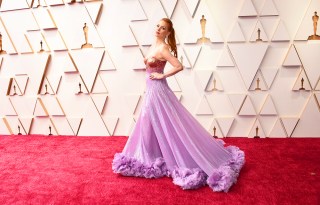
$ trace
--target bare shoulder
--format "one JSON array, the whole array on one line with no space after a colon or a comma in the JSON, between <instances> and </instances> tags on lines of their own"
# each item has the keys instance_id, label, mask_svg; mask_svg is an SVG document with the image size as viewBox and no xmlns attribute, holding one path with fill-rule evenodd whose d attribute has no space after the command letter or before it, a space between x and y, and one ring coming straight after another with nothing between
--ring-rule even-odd
<instances>
[{"instance_id":1,"label":"bare shoulder","mask_svg":"<svg viewBox=\"0 0 320 205\"><path fill-rule=\"evenodd\" d=\"M163 51L170 51L170 46L167 44L163 44L160 49Z\"/></svg>"},{"instance_id":2,"label":"bare shoulder","mask_svg":"<svg viewBox=\"0 0 320 205\"><path fill-rule=\"evenodd\" d=\"M161 49L159 49L163 57L169 55L170 53L170 46L168 44L164 44L159 48Z\"/></svg>"}]
</instances>

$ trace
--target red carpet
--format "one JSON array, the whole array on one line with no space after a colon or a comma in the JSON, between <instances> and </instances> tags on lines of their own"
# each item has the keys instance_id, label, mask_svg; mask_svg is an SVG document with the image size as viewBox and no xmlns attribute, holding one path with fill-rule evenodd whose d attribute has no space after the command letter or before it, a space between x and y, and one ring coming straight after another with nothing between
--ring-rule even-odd
<instances>
[{"instance_id":1,"label":"red carpet","mask_svg":"<svg viewBox=\"0 0 320 205\"><path fill-rule=\"evenodd\" d=\"M232 187L228 193L214 193L208 186L200 189L185 191L174 185L170 178L152 179L125 177L114 174L111 169L111 163L114 153L122 150L127 138L123 137L62 137L30 136L0 136L0 204L148 204L260 204L269 204L320 205L320 138L306 139L263 139L229 138L225 139L226 143L238 146L246 152L246 163L241 173L237 184Z\"/></svg>"}]
</instances>

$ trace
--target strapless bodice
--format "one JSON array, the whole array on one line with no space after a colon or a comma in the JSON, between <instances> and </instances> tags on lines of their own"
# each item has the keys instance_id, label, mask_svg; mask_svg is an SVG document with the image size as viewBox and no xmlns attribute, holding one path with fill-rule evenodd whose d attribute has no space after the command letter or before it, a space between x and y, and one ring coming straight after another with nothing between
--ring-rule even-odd
<instances>
[{"instance_id":1,"label":"strapless bodice","mask_svg":"<svg viewBox=\"0 0 320 205\"><path fill-rule=\"evenodd\" d=\"M164 61L153 58L154 60L152 61L148 60L146 66L146 71L150 73L154 72L163 73L163 71L167 61Z\"/></svg>"}]
</instances>

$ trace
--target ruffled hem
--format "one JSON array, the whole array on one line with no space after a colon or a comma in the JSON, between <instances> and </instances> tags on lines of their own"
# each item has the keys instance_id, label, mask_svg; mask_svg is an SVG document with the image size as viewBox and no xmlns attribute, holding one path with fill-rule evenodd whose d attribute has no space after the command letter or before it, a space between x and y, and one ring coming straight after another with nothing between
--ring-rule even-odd
<instances>
[{"instance_id":1,"label":"ruffled hem","mask_svg":"<svg viewBox=\"0 0 320 205\"><path fill-rule=\"evenodd\" d=\"M168 176L168 171L165 163L163 159L164 158L157 158L153 163L149 164L145 164L132 157L128 157L121 153L116 153L114 159L112 163L112 168L115 173L117 173L121 174L125 176L132 176L150 178L159 178L164 176Z\"/></svg>"},{"instance_id":2,"label":"ruffled hem","mask_svg":"<svg viewBox=\"0 0 320 205\"><path fill-rule=\"evenodd\" d=\"M224 164L222 165L217 169L215 169L207 180L207 184L215 191L221 191L228 192L230 188L233 184L237 182L237 179L239 175L239 173L245 162L245 157L244 152L237 147L233 146L229 146L225 148L230 152L232 156L230 160Z\"/></svg>"},{"instance_id":3,"label":"ruffled hem","mask_svg":"<svg viewBox=\"0 0 320 205\"><path fill-rule=\"evenodd\" d=\"M190 169L186 168L175 168L171 174L172 179L173 177L173 183L179 186L183 189L196 189L206 185L207 174L199 168Z\"/></svg>"},{"instance_id":4,"label":"ruffled hem","mask_svg":"<svg viewBox=\"0 0 320 205\"><path fill-rule=\"evenodd\" d=\"M183 189L196 189L208 184L210 188L214 191L221 191L228 192L230 188L233 184L237 182L237 178L239 175L239 173L245 162L245 157L244 152L237 147L233 146L229 146L225 148L231 153L232 157L229 161L222 165L217 169L213 170L213 171L209 177L204 171L199 168L190 169L186 168L175 168L171 173L167 168L165 162L163 158L157 158L153 163L149 164L145 164L132 157L128 157L121 153L116 153L112 164L112 168L115 173L121 174L125 176L132 176L150 178L157 178L165 176L171 176L173 179L173 183L179 186Z\"/></svg>"}]
</instances>

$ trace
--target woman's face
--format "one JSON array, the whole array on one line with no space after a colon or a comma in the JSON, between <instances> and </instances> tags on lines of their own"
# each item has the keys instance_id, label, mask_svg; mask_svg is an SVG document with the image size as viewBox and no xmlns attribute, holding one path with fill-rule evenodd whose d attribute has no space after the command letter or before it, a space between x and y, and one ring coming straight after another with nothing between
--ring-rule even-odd
<instances>
[{"instance_id":1,"label":"woman's face","mask_svg":"<svg viewBox=\"0 0 320 205\"><path fill-rule=\"evenodd\" d=\"M159 38L165 39L168 34L169 36L170 31L169 33L169 24L164 21L159 21L159 22L156 26L155 32L155 36Z\"/></svg>"}]
</instances>

